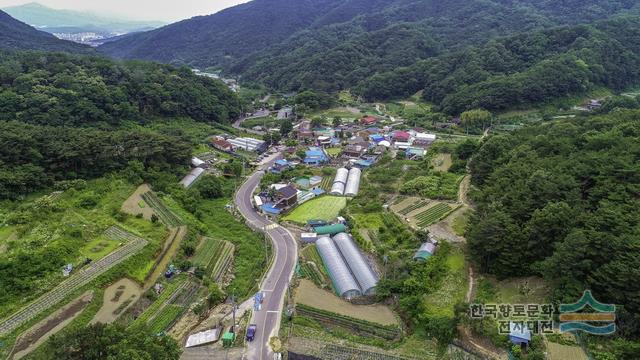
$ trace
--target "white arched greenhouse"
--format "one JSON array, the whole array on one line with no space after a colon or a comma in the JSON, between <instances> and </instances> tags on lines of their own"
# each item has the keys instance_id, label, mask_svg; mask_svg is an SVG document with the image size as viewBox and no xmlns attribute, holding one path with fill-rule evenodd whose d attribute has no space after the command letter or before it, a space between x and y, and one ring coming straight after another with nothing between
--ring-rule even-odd
<instances>
[{"instance_id":1,"label":"white arched greenhouse","mask_svg":"<svg viewBox=\"0 0 640 360\"><path fill-rule=\"evenodd\" d=\"M340 196L344 194L345 188L348 178L349 174L349 170L345 168L339 168L336 173L330 193L330 194L334 195L338 195Z\"/></svg>"},{"instance_id":2,"label":"white arched greenhouse","mask_svg":"<svg viewBox=\"0 0 640 360\"><path fill-rule=\"evenodd\" d=\"M338 249L330 237L321 237L316 242L316 246L330 277L331 277L336 293L342 297L349 299L361 295L360 289L357 283L343 259Z\"/></svg>"},{"instance_id":3,"label":"white arched greenhouse","mask_svg":"<svg viewBox=\"0 0 640 360\"><path fill-rule=\"evenodd\" d=\"M359 249L350 236L346 233L339 233L333 237L334 242L345 260L351 272L354 276L360 287L362 294L367 295L375 294L375 288L378 282L378 277L368 264Z\"/></svg>"},{"instance_id":4,"label":"white arched greenhouse","mask_svg":"<svg viewBox=\"0 0 640 360\"><path fill-rule=\"evenodd\" d=\"M345 189L344 195L352 197L357 196L359 191L361 175L361 170L357 168L352 168L349 172L348 178Z\"/></svg>"}]
</instances>

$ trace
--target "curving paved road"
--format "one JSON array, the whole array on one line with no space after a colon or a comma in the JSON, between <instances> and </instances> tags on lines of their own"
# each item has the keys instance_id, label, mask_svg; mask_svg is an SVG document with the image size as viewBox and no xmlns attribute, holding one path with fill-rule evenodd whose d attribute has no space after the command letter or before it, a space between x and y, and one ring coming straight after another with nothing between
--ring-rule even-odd
<instances>
[{"instance_id":1,"label":"curving paved road","mask_svg":"<svg viewBox=\"0 0 640 360\"><path fill-rule=\"evenodd\" d=\"M266 168L275 160L275 158L254 173L244 182L235 195L235 203L237 208L246 220L247 225L252 228L266 233L272 241L273 261L269 270L261 285L261 291L265 293L265 297L261 311L254 312L251 323L256 323L258 327L254 342L249 343L245 358L252 360L262 360L273 359L273 353L269 346L270 337L277 336L280 326L284 298L297 261L297 244L293 236L289 231L266 219L255 211L252 205L252 199L254 191L258 186Z\"/></svg>"}]
</instances>

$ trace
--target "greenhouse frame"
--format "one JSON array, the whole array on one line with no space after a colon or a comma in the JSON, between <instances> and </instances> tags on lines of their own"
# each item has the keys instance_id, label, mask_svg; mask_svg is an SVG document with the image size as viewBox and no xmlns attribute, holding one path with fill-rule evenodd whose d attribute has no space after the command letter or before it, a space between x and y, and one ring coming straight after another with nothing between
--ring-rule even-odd
<instances>
[{"instance_id":1,"label":"greenhouse frame","mask_svg":"<svg viewBox=\"0 0 640 360\"><path fill-rule=\"evenodd\" d=\"M346 196L351 196L349 197L357 196L359 190L361 177L361 173L362 173L360 169L353 167L349 172L348 178L345 189L344 194Z\"/></svg>"},{"instance_id":2,"label":"greenhouse frame","mask_svg":"<svg viewBox=\"0 0 640 360\"><path fill-rule=\"evenodd\" d=\"M350 236L346 233L342 232L334 236L333 239L337 247L347 264L351 272L357 281L363 295L370 295L375 294L375 288L378 282L378 278L377 276L368 264L358 247Z\"/></svg>"},{"instance_id":3,"label":"greenhouse frame","mask_svg":"<svg viewBox=\"0 0 640 360\"><path fill-rule=\"evenodd\" d=\"M334 242L330 237L321 237L316 242L317 249L322 259L326 269L332 281L336 293L340 296L348 299L362 295L357 282L351 273Z\"/></svg>"}]
</instances>

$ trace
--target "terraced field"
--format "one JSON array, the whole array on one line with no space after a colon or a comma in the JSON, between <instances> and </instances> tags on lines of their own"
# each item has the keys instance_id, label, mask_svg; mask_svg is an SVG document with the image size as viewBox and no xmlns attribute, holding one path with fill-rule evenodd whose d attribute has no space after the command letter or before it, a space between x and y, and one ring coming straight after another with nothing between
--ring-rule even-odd
<instances>
[{"instance_id":1,"label":"terraced field","mask_svg":"<svg viewBox=\"0 0 640 360\"><path fill-rule=\"evenodd\" d=\"M429 204L431 202L427 200L420 200L398 211L398 213L402 215L406 215L413 211L414 211Z\"/></svg>"},{"instance_id":2,"label":"terraced field","mask_svg":"<svg viewBox=\"0 0 640 360\"><path fill-rule=\"evenodd\" d=\"M11 316L0 324L0 335L8 334L45 311L53 307L70 295L95 279L118 264L122 262L139 251L147 245L148 241L127 232L119 228L111 227L105 233L109 237L127 242L116 250L103 258L88 265L73 274L66 280L62 282L52 290L48 292Z\"/></svg>"},{"instance_id":3,"label":"terraced field","mask_svg":"<svg viewBox=\"0 0 640 360\"><path fill-rule=\"evenodd\" d=\"M364 336L372 336L390 340L398 339L402 333L397 326L387 326L378 324L323 310L318 309L298 303L296 306L296 310L299 315L313 319L323 324L331 326L339 326Z\"/></svg>"},{"instance_id":4,"label":"terraced field","mask_svg":"<svg viewBox=\"0 0 640 360\"><path fill-rule=\"evenodd\" d=\"M183 289L187 284L187 276L179 276L170 281L165 283L165 287L156 300L133 322L131 326L152 322L158 315L162 313L164 307L172 299L179 294L179 291Z\"/></svg>"},{"instance_id":5,"label":"terraced field","mask_svg":"<svg viewBox=\"0 0 640 360\"><path fill-rule=\"evenodd\" d=\"M212 238L204 237L196 250L196 256L192 259L193 264L205 268L209 276L216 282L220 282L226 271L231 264L233 258L233 254L235 249L234 245L229 242L222 240L217 240Z\"/></svg>"},{"instance_id":6,"label":"terraced field","mask_svg":"<svg viewBox=\"0 0 640 360\"><path fill-rule=\"evenodd\" d=\"M176 227L185 223L182 220L165 206L155 193L150 191L141 195L142 199L150 206L153 208L160 219L165 225L172 227Z\"/></svg>"},{"instance_id":7,"label":"terraced field","mask_svg":"<svg viewBox=\"0 0 640 360\"><path fill-rule=\"evenodd\" d=\"M415 218L419 227L425 227L440 220L441 219L453 210L453 207L445 203L439 203L416 215L415 214Z\"/></svg>"}]
</instances>

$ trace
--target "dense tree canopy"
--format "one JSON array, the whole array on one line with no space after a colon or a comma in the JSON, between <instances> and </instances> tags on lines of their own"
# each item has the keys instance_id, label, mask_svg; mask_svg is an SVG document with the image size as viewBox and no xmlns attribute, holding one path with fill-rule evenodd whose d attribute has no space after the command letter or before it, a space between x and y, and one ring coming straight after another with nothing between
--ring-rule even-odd
<instances>
[{"instance_id":1,"label":"dense tree canopy","mask_svg":"<svg viewBox=\"0 0 640 360\"><path fill-rule=\"evenodd\" d=\"M79 126L90 125L115 126L125 121L145 121L152 117L190 117L197 121L226 123L240 114L239 100L222 82L194 75L189 69L141 62L117 63L101 57L55 53L4 53L0 57L0 120L16 120L34 124Z\"/></svg>"},{"instance_id":2,"label":"dense tree canopy","mask_svg":"<svg viewBox=\"0 0 640 360\"><path fill-rule=\"evenodd\" d=\"M35 358L69 360L96 360L100 359L119 360L129 359L144 360L176 360L180 358L181 351L179 345L169 336L157 336L143 329L135 328L129 328L119 325L111 325L97 324L82 328L74 328L53 336L45 345L46 349Z\"/></svg>"},{"instance_id":3,"label":"dense tree canopy","mask_svg":"<svg viewBox=\"0 0 640 360\"><path fill-rule=\"evenodd\" d=\"M526 128L510 136L493 136L485 142L470 162L473 183L480 187L477 211L468 229L469 250L482 270L503 277L536 274L543 274L556 288L556 299L574 302L584 289L592 289L599 300L624 305L631 313L640 311L640 288L635 280L640 274L640 196L640 110L618 110L605 115L566 121L556 121ZM638 337L640 329L636 326L632 332Z\"/></svg>"},{"instance_id":4,"label":"dense tree canopy","mask_svg":"<svg viewBox=\"0 0 640 360\"><path fill-rule=\"evenodd\" d=\"M56 181L80 178L90 178L97 177L109 172L125 168L131 161L138 161L147 167L166 169L172 165L189 164L192 144L184 137L164 134L141 128L113 131L107 131L91 128L78 128L32 125L16 122L8 122L0 121L0 198L13 198L52 184Z\"/></svg>"},{"instance_id":5,"label":"dense tree canopy","mask_svg":"<svg viewBox=\"0 0 640 360\"><path fill-rule=\"evenodd\" d=\"M391 72L377 74L359 85L359 92L369 99L379 99L408 96L422 89L425 100L438 104L442 111L453 114L476 108L498 110L550 101L565 96L584 93L596 86L604 86L614 89L621 89L636 84L640 79L640 38L637 30L640 26L640 17L628 17L600 22L592 26L583 25L571 27L563 27L493 40L481 47L474 47L422 61L409 67L399 68Z\"/></svg>"}]
</instances>

